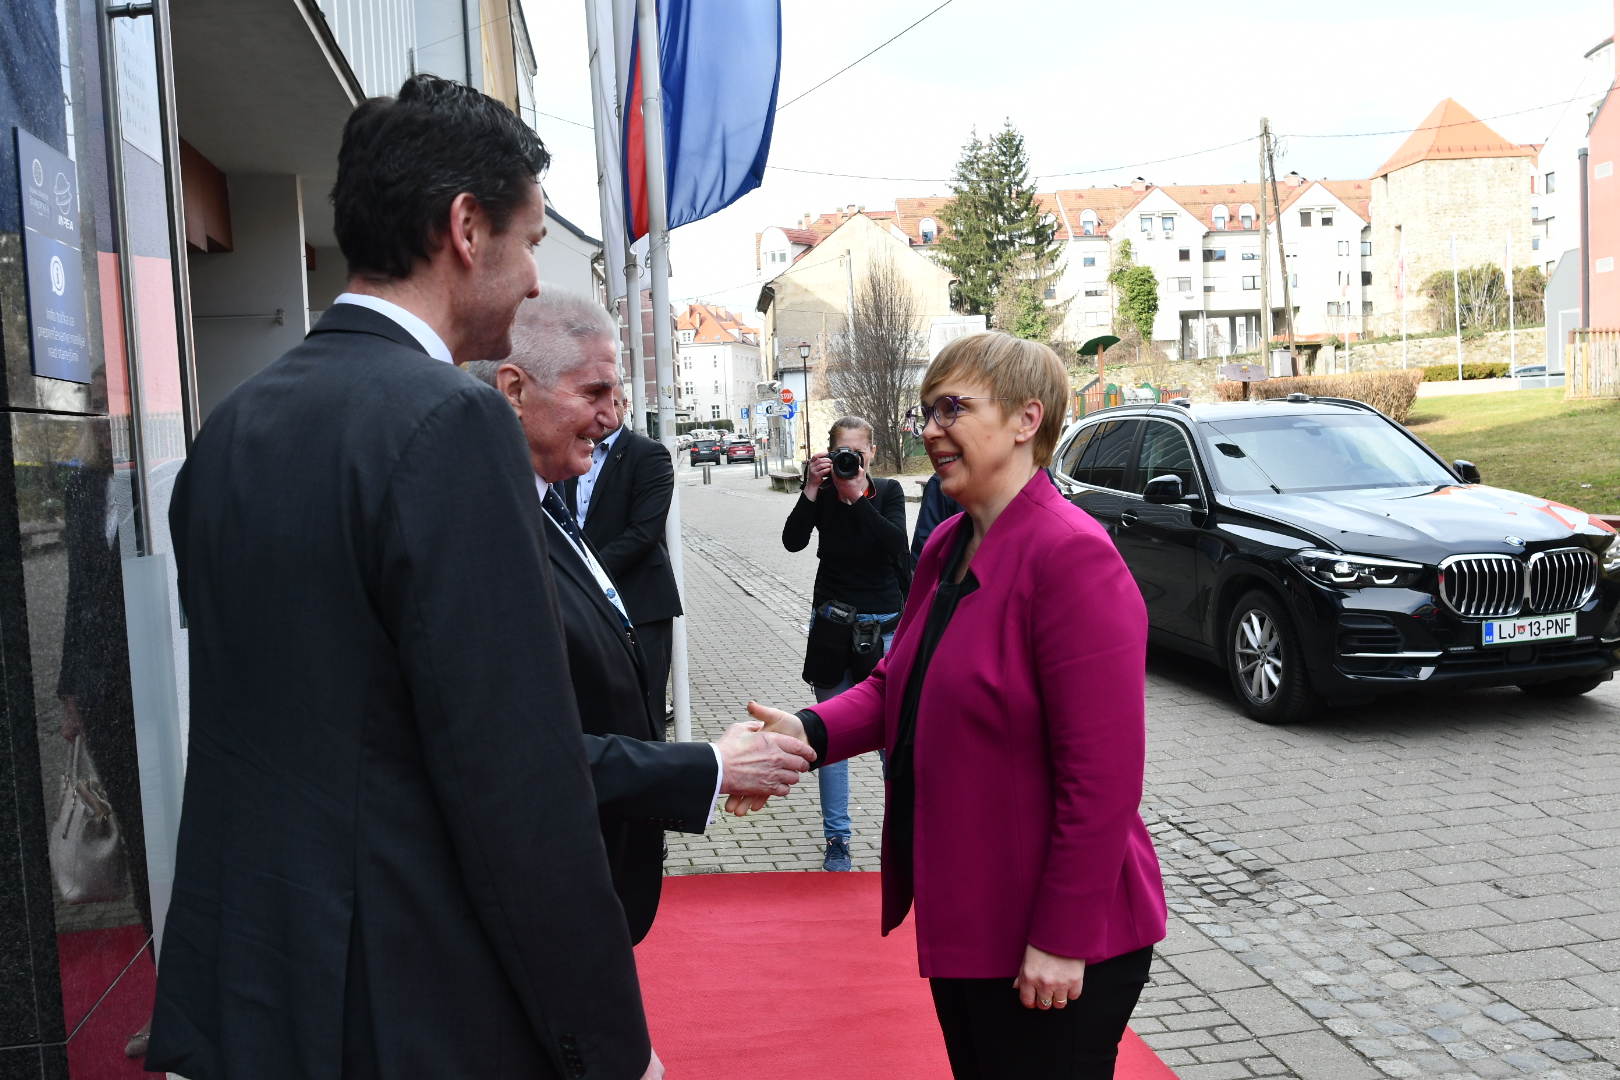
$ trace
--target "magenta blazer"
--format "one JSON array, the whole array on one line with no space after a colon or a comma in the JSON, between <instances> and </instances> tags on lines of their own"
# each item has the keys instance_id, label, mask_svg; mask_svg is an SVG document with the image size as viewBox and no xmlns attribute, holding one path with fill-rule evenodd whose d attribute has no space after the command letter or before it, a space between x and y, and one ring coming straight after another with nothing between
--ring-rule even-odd
<instances>
[{"instance_id":1,"label":"magenta blazer","mask_svg":"<svg viewBox=\"0 0 1620 1080\"><path fill-rule=\"evenodd\" d=\"M1018 974L1027 943L1058 955L1098 962L1152 945L1166 936L1166 906L1156 853L1139 813L1145 762L1145 607L1139 591L1105 529L1059 494L1047 476L1038 472L991 527L970 565L980 587L961 600L924 678L915 733L914 884L919 965L923 977L1011 979ZM827 763L894 745L905 688L941 572L967 517L960 514L939 525L925 547L891 650L868 680L813 708L828 730ZM884 934L902 921L913 899L888 864L886 827L882 925Z\"/></svg>"}]
</instances>

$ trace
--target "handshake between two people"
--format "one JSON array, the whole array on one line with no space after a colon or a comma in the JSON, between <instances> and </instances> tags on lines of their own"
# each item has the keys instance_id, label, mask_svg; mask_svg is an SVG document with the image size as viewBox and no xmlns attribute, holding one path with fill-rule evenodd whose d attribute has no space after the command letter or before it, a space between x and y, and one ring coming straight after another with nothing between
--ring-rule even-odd
<instances>
[{"instance_id":1,"label":"handshake between two people","mask_svg":"<svg viewBox=\"0 0 1620 1080\"><path fill-rule=\"evenodd\" d=\"M761 763L733 783L731 760L727 758L721 790L728 795L725 810L739 817L764 807L771 796L786 796L790 785L798 781L800 773L807 771L817 754L806 742L803 724L796 715L750 701L747 708L752 720L733 725L719 744L724 755L726 741L735 735L740 739L764 740L779 749L778 768Z\"/></svg>"},{"instance_id":2,"label":"handshake between two people","mask_svg":"<svg viewBox=\"0 0 1620 1080\"><path fill-rule=\"evenodd\" d=\"M724 764L720 790L728 796L726 810L739 816L763 807L772 796L786 796L815 759L815 751L805 742L802 724L793 715L750 703L749 710L754 719L732 725L716 744Z\"/></svg>"}]
</instances>

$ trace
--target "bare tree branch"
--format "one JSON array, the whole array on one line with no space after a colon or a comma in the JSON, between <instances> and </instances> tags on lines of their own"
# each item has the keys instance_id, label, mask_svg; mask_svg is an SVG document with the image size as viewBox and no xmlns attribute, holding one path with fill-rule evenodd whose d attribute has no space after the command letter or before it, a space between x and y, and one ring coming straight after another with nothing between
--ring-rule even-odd
<instances>
[{"instance_id":1,"label":"bare tree branch","mask_svg":"<svg viewBox=\"0 0 1620 1080\"><path fill-rule=\"evenodd\" d=\"M897 471L904 468L903 415L913 396L917 368L926 361L926 336L923 329L922 298L897 269L892 258L886 252L870 260L855 285L853 328L834 339L827 375L830 396L840 399L852 413L862 416L874 426L875 448L881 458Z\"/></svg>"}]
</instances>

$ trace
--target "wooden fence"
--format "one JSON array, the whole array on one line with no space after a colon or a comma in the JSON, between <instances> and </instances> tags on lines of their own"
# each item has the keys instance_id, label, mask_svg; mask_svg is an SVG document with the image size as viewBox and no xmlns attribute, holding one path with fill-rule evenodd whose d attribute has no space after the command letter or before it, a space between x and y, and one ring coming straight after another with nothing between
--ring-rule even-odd
<instances>
[{"instance_id":1,"label":"wooden fence","mask_svg":"<svg viewBox=\"0 0 1620 1080\"><path fill-rule=\"evenodd\" d=\"M1605 397L1620 397L1620 330L1574 330L1566 347L1566 399Z\"/></svg>"}]
</instances>

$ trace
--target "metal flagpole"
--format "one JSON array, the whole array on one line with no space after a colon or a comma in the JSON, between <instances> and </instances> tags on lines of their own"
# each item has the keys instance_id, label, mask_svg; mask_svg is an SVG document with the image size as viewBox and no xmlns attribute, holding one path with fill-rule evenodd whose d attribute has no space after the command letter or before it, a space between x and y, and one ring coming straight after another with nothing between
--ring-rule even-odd
<instances>
[{"instance_id":1,"label":"metal flagpole","mask_svg":"<svg viewBox=\"0 0 1620 1080\"><path fill-rule=\"evenodd\" d=\"M633 431L643 435L648 434L646 387L645 383L644 328L641 301L641 286L640 269L633 245L625 244L625 271L627 291L625 300L626 324L629 331L632 399L634 403L633 414Z\"/></svg>"},{"instance_id":2,"label":"metal flagpole","mask_svg":"<svg viewBox=\"0 0 1620 1080\"><path fill-rule=\"evenodd\" d=\"M1517 381L1516 347L1514 310L1514 290L1511 235L1511 229L1507 236L1506 255L1506 277L1510 330L1510 373Z\"/></svg>"},{"instance_id":3,"label":"metal flagpole","mask_svg":"<svg viewBox=\"0 0 1620 1080\"><path fill-rule=\"evenodd\" d=\"M1458 382L1464 381L1462 343L1460 315L1460 289L1456 250L1455 235L1450 237L1450 251L1453 268L1454 317L1455 321L1458 372Z\"/></svg>"},{"instance_id":4,"label":"metal flagpole","mask_svg":"<svg viewBox=\"0 0 1620 1080\"><path fill-rule=\"evenodd\" d=\"M1404 231L1403 229L1400 248L1399 263L1398 289L1401 306L1401 324L1403 369L1408 368L1407 308L1407 272L1404 254Z\"/></svg>"},{"instance_id":5,"label":"metal flagpole","mask_svg":"<svg viewBox=\"0 0 1620 1080\"><path fill-rule=\"evenodd\" d=\"M660 438L674 460L676 453L673 363L668 291L669 249L664 131L657 8L655 0L637 0L640 64L643 92L642 113L645 148L651 288L655 343ZM691 727L686 626L684 616L673 620L672 667L676 741L691 741ZM680 525L679 484L675 484L666 523L666 537L673 572L684 601L684 580Z\"/></svg>"}]
</instances>

